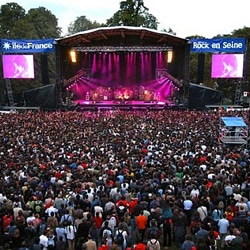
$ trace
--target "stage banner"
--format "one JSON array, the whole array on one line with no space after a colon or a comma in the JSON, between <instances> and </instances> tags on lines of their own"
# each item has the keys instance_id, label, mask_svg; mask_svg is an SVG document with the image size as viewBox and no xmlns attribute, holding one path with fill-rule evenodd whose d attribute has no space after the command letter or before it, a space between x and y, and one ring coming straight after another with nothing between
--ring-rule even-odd
<instances>
[{"instance_id":1,"label":"stage banner","mask_svg":"<svg viewBox=\"0 0 250 250\"><path fill-rule=\"evenodd\" d=\"M1 52L4 53L10 54L11 53L47 53L54 52L55 48L54 47L54 39L50 39L32 40L15 40L1 39Z\"/></svg>"},{"instance_id":2,"label":"stage banner","mask_svg":"<svg viewBox=\"0 0 250 250\"><path fill-rule=\"evenodd\" d=\"M190 40L191 44L190 49L191 52L200 53L217 53L221 52L226 53L242 53L246 51L246 43L245 38L218 38L214 39L192 39Z\"/></svg>"}]
</instances>

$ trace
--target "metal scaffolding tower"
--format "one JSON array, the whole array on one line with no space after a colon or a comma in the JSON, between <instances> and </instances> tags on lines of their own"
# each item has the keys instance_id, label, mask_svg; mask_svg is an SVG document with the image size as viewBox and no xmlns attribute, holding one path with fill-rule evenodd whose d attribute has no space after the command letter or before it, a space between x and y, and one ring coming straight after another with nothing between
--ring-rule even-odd
<instances>
[{"instance_id":1,"label":"metal scaffolding tower","mask_svg":"<svg viewBox=\"0 0 250 250\"><path fill-rule=\"evenodd\" d=\"M241 103L242 91L242 80L238 80L236 84L238 85L236 85L235 98L234 103L235 105L239 105Z\"/></svg>"},{"instance_id":2,"label":"metal scaffolding tower","mask_svg":"<svg viewBox=\"0 0 250 250\"><path fill-rule=\"evenodd\" d=\"M12 90L10 79L6 79L5 82L5 83L7 94L9 105L10 106L14 106L14 100Z\"/></svg>"}]
</instances>

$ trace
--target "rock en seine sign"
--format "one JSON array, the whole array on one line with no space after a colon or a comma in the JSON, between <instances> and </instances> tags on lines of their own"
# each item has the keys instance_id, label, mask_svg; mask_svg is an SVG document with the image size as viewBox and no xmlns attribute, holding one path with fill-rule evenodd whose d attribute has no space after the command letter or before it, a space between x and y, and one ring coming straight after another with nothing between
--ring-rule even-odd
<instances>
[{"instance_id":1,"label":"rock en seine sign","mask_svg":"<svg viewBox=\"0 0 250 250\"><path fill-rule=\"evenodd\" d=\"M226 39L220 38L222 39L192 39L191 42L191 52L197 52L201 53L210 52L230 52L228 53L234 52L232 53L238 52L240 53L245 52L246 43L244 38L224 38Z\"/></svg>"}]
</instances>

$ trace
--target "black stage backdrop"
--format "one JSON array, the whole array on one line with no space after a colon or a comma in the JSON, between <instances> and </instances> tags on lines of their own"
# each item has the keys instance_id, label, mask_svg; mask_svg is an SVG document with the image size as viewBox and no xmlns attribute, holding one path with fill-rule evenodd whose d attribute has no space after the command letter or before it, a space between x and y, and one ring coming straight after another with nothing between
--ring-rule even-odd
<instances>
[{"instance_id":1,"label":"black stage backdrop","mask_svg":"<svg viewBox=\"0 0 250 250\"><path fill-rule=\"evenodd\" d=\"M50 84L48 85L30 90L24 92L24 100L27 107L39 107L42 109L53 109L57 108L58 100L58 94L57 85L55 84Z\"/></svg>"},{"instance_id":2,"label":"black stage backdrop","mask_svg":"<svg viewBox=\"0 0 250 250\"><path fill-rule=\"evenodd\" d=\"M190 83L189 86L188 98L189 106L190 109L195 109L199 108L203 109L204 108L208 105L221 105L223 96L223 92L210 88L202 86L195 84Z\"/></svg>"}]
</instances>

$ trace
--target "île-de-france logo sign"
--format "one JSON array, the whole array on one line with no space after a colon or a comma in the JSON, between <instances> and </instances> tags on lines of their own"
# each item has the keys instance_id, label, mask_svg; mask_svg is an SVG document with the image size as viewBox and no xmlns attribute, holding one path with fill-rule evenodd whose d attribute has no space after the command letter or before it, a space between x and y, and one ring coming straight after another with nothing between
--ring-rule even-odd
<instances>
[{"instance_id":1,"label":"\u00eele-de-france logo sign","mask_svg":"<svg viewBox=\"0 0 250 250\"><path fill-rule=\"evenodd\" d=\"M32 40L17 40L1 39L1 52L4 53L45 53L54 52L54 46L55 44L54 39L50 39Z\"/></svg>"},{"instance_id":2,"label":"\u00eele-de-france logo sign","mask_svg":"<svg viewBox=\"0 0 250 250\"><path fill-rule=\"evenodd\" d=\"M7 51L10 50L11 46L9 42L8 43L7 41L3 43L3 49Z\"/></svg>"}]
</instances>

